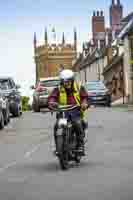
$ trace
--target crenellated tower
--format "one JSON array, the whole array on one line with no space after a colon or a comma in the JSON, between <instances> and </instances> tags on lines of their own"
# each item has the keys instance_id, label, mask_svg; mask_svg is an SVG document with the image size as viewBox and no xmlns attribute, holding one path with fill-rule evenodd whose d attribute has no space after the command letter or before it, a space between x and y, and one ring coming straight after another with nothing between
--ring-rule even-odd
<instances>
[{"instance_id":1,"label":"crenellated tower","mask_svg":"<svg viewBox=\"0 0 133 200\"><path fill-rule=\"evenodd\" d=\"M64 32L63 32L62 36L62 40L61 43L55 43L48 41L48 35L47 28L45 28L44 37L44 44L40 45L37 46L36 35L35 33L34 36L34 47L35 51L34 52L34 56L36 67L36 80L37 82L39 78L44 77L49 77L58 75L60 68L60 66L63 66L65 68L72 68L73 60L75 60L77 56L77 33L75 27L74 30L74 44L67 43L66 40Z\"/></svg>"}]
</instances>

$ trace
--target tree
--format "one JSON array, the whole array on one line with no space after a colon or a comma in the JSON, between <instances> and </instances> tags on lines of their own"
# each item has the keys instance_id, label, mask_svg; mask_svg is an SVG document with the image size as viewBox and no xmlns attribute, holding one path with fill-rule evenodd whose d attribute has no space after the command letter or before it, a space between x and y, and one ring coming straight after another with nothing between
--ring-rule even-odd
<instances>
[{"instance_id":1,"label":"tree","mask_svg":"<svg viewBox=\"0 0 133 200\"><path fill-rule=\"evenodd\" d=\"M30 98L26 96L22 96L21 98L22 104L22 110L24 111L28 111L29 109L29 100Z\"/></svg>"}]
</instances>

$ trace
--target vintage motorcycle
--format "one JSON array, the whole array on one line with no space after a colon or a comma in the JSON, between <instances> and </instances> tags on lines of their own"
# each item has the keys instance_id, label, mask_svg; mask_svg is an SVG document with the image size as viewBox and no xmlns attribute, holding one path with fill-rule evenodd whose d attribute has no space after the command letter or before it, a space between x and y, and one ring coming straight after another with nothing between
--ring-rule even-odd
<instances>
[{"instance_id":1,"label":"vintage motorcycle","mask_svg":"<svg viewBox=\"0 0 133 200\"><path fill-rule=\"evenodd\" d=\"M56 112L56 116L57 120L55 127L55 139L56 149L55 153L59 160L59 161L61 168L61 169L65 170L69 168L70 164L70 161L75 161L76 163L80 163L81 157L84 156L83 153L78 150L77 145L77 135L73 126L73 121L76 120L80 120L80 107L76 105L67 105L63 106L57 106L59 107L53 110Z\"/></svg>"}]
</instances>

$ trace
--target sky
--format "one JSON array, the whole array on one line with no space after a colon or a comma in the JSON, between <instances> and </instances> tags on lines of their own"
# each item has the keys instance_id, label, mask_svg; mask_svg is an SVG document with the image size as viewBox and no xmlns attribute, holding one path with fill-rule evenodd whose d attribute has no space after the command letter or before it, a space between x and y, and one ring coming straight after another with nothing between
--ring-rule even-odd
<instances>
[{"instance_id":1,"label":"sky","mask_svg":"<svg viewBox=\"0 0 133 200\"><path fill-rule=\"evenodd\" d=\"M3 0L0 5L0 76L4 76L8 75L13 77L16 83L21 85L21 91L23 95L32 96L32 90L30 90L30 86L35 84L35 69L33 45L33 38L34 32L36 32L37 38L37 44L43 44L44 40L44 31L46 26L48 30L48 39L51 40L52 38L52 28L55 27L57 41L62 41L62 32L66 33L65 34L66 42L73 42L73 28L76 27L78 39L78 51L80 51L83 42L88 41L91 36L91 17L94 10L104 10L106 18L106 25L109 26L109 6L112 0L92 0L94 1L86 0L21 0ZM124 16L133 10L133 0L121 0L124 7Z\"/></svg>"}]
</instances>

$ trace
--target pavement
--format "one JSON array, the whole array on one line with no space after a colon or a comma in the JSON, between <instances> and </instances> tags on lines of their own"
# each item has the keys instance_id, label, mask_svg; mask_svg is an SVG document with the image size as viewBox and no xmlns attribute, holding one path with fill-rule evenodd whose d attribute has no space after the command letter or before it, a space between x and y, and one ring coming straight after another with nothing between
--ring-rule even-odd
<instances>
[{"instance_id":1,"label":"pavement","mask_svg":"<svg viewBox=\"0 0 133 200\"><path fill-rule=\"evenodd\" d=\"M41 113L25 112L21 118L12 118L10 124L5 129L0 132L0 200L82 200L133 200L133 192L132 188L133 182L133 161L132 157L133 153L133 112L121 112L120 110L112 108L91 108L86 116L86 120L88 120L88 130L86 134L89 142L86 145L86 155L79 166L71 162L71 168L67 171L61 171L58 161L53 154L54 143L53 138L53 126L55 122L55 116L45 112Z\"/></svg>"}]
</instances>

